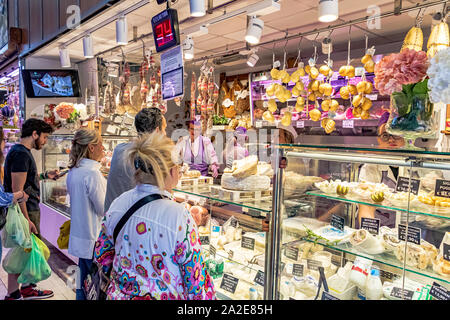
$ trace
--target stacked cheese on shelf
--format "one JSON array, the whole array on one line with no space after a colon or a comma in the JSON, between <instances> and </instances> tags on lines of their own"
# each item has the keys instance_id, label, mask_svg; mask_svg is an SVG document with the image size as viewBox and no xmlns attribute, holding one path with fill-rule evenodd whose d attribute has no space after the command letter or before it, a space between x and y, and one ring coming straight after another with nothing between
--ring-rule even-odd
<instances>
[{"instance_id":1,"label":"stacked cheese on shelf","mask_svg":"<svg viewBox=\"0 0 450 320\"><path fill-rule=\"evenodd\" d=\"M225 169L221 179L221 186L225 189L243 191L264 191L269 189L271 181L269 177L265 174L270 174L270 170L268 170L267 164L261 163L258 166L258 160L257 156L253 155L240 160L235 160L233 163L232 169Z\"/></svg>"}]
</instances>

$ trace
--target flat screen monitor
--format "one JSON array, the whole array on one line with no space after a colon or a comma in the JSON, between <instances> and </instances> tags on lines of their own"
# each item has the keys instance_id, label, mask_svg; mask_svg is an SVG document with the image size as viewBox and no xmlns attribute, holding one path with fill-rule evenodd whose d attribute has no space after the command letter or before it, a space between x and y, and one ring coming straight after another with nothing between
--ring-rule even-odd
<instances>
[{"instance_id":1,"label":"flat screen monitor","mask_svg":"<svg viewBox=\"0 0 450 320\"><path fill-rule=\"evenodd\" d=\"M28 97L32 98L57 97L80 97L80 88L78 72L77 70L47 70L25 69L22 73L25 89Z\"/></svg>"}]
</instances>

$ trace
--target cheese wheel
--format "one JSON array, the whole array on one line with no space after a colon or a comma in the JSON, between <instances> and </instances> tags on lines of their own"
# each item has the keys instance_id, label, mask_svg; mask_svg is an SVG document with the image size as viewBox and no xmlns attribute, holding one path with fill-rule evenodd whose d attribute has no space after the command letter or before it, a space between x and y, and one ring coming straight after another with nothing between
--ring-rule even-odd
<instances>
[{"instance_id":1,"label":"cheese wheel","mask_svg":"<svg viewBox=\"0 0 450 320\"><path fill-rule=\"evenodd\" d=\"M223 173L221 180L221 185L224 189L244 191L262 191L270 189L270 179L268 176L254 175L241 179L233 177L233 174Z\"/></svg>"}]
</instances>

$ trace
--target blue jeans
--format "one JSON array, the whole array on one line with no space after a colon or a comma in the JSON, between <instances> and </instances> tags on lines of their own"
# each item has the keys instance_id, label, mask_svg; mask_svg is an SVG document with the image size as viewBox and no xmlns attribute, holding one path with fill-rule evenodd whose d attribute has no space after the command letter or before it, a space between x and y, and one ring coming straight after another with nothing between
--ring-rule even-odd
<instances>
[{"instance_id":1,"label":"blue jeans","mask_svg":"<svg viewBox=\"0 0 450 320\"><path fill-rule=\"evenodd\" d=\"M93 261L93 259L87 259L79 258L79 262L78 264L80 271L80 280L82 287L84 283L84 281L91 268ZM83 290L80 288L79 290L77 287L76 292L76 300L86 300L86 297Z\"/></svg>"},{"instance_id":2,"label":"blue jeans","mask_svg":"<svg viewBox=\"0 0 450 320\"><path fill-rule=\"evenodd\" d=\"M1 264L2 256L2 248L1 235L1 231L0 234L0 262Z\"/></svg>"}]
</instances>

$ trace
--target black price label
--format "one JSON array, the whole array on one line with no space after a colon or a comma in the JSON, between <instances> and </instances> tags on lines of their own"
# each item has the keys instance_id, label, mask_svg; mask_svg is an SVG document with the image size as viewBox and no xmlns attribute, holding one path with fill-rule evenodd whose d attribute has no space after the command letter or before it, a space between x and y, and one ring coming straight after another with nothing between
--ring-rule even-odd
<instances>
[{"instance_id":1,"label":"black price label","mask_svg":"<svg viewBox=\"0 0 450 320\"><path fill-rule=\"evenodd\" d=\"M199 236L199 239L202 245L206 245L210 244L209 237L210 236Z\"/></svg>"},{"instance_id":2,"label":"black price label","mask_svg":"<svg viewBox=\"0 0 450 320\"><path fill-rule=\"evenodd\" d=\"M229 292L233 294L235 293L239 280L239 279L228 274L223 274L223 277L221 283L220 288Z\"/></svg>"},{"instance_id":3,"label":"black price label","mask_svg":"<svg viewBox=\"0 0 450 320\"><path fill-rule=\"evenodd\" d=\"M332 295L327 292L324 291L322 294L322 296L321 300L341 300L336 297Z\"/></svg>"},{"instance_id":4,"label":"black price label","mask_svg":"<svg viewBox=\"0 0 450 320\"><path fill-rule=\"evenodd\" d=\"M449 244L443 243L443 256L444 260L450 261L450 246Z\"/></svg>"},{"instance_id":5,"label":"black price label","mask_svg":"<svg viewBox=\"0 0 450 320\"><path fill-rule=\"evenodd\" d=\"M216 256L216 248L212 245L210 245L210 255L214 257Z\"/></svg>"},{"instance_id":6,"label":"black price label","mask_svg":"<svg viewBox=\"0 0 450 320\"><path fill-rule=\"evenodd\" d=\"M391 280L395 279L394 280L399 277L399 276L388 271L380 270L380 277L390 280Z\"/></svg>"},{"instance_id":7,"label":"black price label","mask_svg":"<svg viewBox=\"0 0 450 320\"><path fill-rule=\"evenodd\" d=\"M232 218L234 219L231 219L230 224L232 227L236 228L238 223L238 220L236 218Z\"/></svg>"},{"instance_id":8,"label":"black price label","mask_svg":"<svg viewBox=\"0 0 450 320\"><path fill-rule=\"evenodd\" d=\"M333 214L331 218L330 225L339 230L344 231L345 221L345 219L344 218Z\"/></svg>"},{"instance_id":9,"label":"black price label","mask_svg":"<svg viewBox=\"0 0 450 320\"><path fill-rule=\"evenodd\" d=\"M311 270L315 270L317 271L319 267L322 267L322 263L320 261L309 259L307 259L307 268Z\"/></svg>"},{"instance_id":10,"label":"black price label","mask_svg":"<svg viewBox=\"0 0 450 320\"><path fill-rule=\"evenodd\" d=\"M249 207L248 211L248 215L252 216L253 217L259 217L261 216L261 212L260 211L255 209L250 209Z\"/></svg>"},{"instance_id":11,"label":"black price label","mask_svg":"<svg viewBox=\"0 0 450 320\"><path fill-rule=\"evenodd\" d=\"M302 277L304 274L304 265L302 264L293 264L293 269L292 273L295 277L296 276Z\"/></svg>"},{"instance_id":12,"label":"black price label","mask_svg":"<svg viewBox=\"0 0 450 320\"><path fill-rule=\"evenodd\" d=\"M283 272L283 271L285 267L285 263L283 262L281 262L280 265L280 273Z\"/></svg>"},{"instance_id":13,"label":"black price label","mask_svg":"<svg viewBox=\"0 0 450 320\"><path fill-rule=\"evenodd\" d=\"M434 281L430 291L430 295L436 299L439 300L450 300L450 292L444 287L435 282Z\"/></svg>"},{"instance_id":14,"label":"black price label","mask_svg":"<svg viewBox=\"0 0 450 320\"><path fill-rule=\"evenodd\" d=\"M450 198L450 181L443 180L437 179L436 181L435 192L435 196Z\"/></svg>"},{"instance_id":15,"label":"black price label","mask_svg":"<svg viewBox=\"0 0 450 320\"><path fill-rule=\"evenodd\" d=\"M394 287L391 292L391 296L401 299L408 300L412 300L412 299L414 292L406 289L402 289L397 287Z\"/></svg>"},{"instance_id":16,"label":"black price label","mask_svg":"<svg viewBox=\"0 0 450 320\"><path fill-rule=\"evenodd\" d=\"M298 255L299 249L297 248L290 247L286 247L285 250L285 256L288 258L296 261L298 259Z\"/></svg>"},{"instance_id":17,"label":"black price label","mask_svg":"<svg viewBox=\"0 0 450 320\"><path fill-rule=\"evenodd\" d=\"M245 236L242 236L241 243L241 247L244 248L252 250L254 250L255 244L255 240L254 238L250 238Z\"/></svg>"},{"instance_id":18,"label":"black price label","mask_svg":"<svg viewBox=\"0 0 450 320\"><path fill-rule=\"evenodd\" d=\"M409 178L405 177L399 176L397 182L396 189L394 189L398 192L408 192L409 190ZM416 179L411 179L411 193L415 194L413 195L418 195L418 193L420 185L420 180Z\"/></svg>"},{"instance_id":19,"label":"black price label","mask_svg":"<svg viewBox=\"0 0 450 320\"><path fill-rule=\"evenodd\" d=\"M408 229L408 237L407 241L415 244L420 245L421 237L421 229L419 228L409 226ZM406 225L399 224L398 227L398 239L402 241L406 241Z\"/></svg>"},{"instance_id":20,"label":"black price label","mask_svg":"<svg viewBox=\"0 0 450 320\"><path fill-rule=\"evenodd\" d=\"M363 216L361 219L361 229L365 229L371 233L377 235L379 234L380 223L380 219L364 218Z\"/></svg>"},{"instance_id":21,"label":"black price label","mask_svg":"<svg viewBox=\"0 0 450 320\"><path fill-rule=\"evenodd\" d=\"M254 281L256 283L262 286L264 286L265 281L265 277L264 272L263 272L259 270L256 275Z\"/></svg>"}]
</instances>

